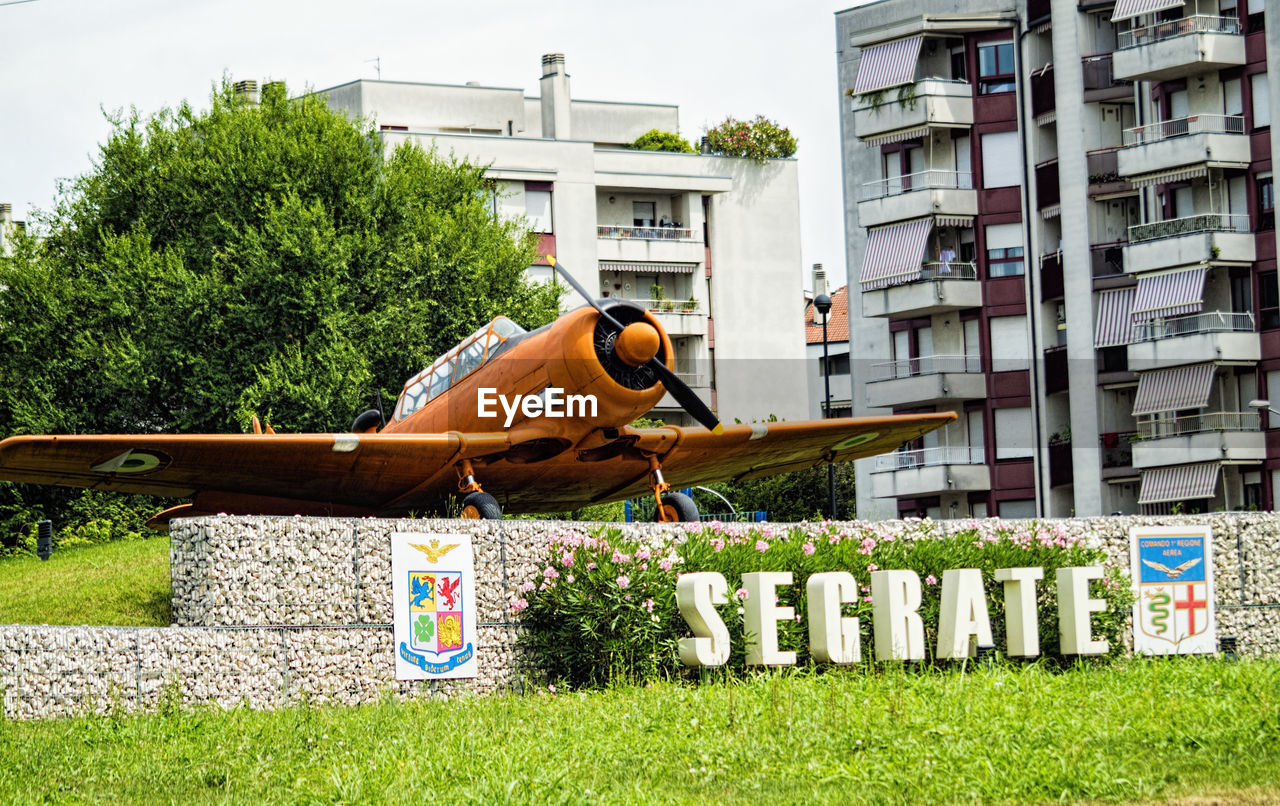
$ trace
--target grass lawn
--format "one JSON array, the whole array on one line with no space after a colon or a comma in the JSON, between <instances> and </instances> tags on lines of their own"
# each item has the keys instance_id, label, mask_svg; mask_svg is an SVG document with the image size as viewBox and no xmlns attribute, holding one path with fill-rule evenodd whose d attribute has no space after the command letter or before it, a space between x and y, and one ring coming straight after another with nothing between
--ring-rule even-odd
<instances>
[{"instance_id":1,"label":"grass lawn","mask_svg":"<svg viewBox=\"0 0 1280 806\"><path fill-rule=\"evenodd\" d=\"M201 710L145 716L93 717L32 723L0 723L0 802L556 803L728 803L761 804L1161 802L1280 803L1280 662L1165 659L1052 673L1036 667L920 674L847 672L767 674L743 683L658 684L646 688L381 704L356 708L297 708L275 713Z\"/></svg>"},{"instance_id":2,"label":"grass lawn","mask_svg":"<svg viewBox=\"0 0 1280 806\"><path fill-rule=\"evenodd\" d=\"M141 540L120 541L56 550L46 563L31 555L0 559L0 623L169 626L171 590L168 537L158 536Z\"/></svg>"}]
</instances>

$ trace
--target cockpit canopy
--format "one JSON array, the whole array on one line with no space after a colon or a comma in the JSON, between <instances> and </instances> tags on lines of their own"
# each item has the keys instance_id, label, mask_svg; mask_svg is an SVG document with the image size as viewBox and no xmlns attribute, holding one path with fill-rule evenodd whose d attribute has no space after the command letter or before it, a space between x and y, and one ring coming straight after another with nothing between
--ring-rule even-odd
<instances>
[{"instance_id":1,"label":"cockpit canopy","mask_svg":"<svg viewBox=\"0 0 1280 806\"><path fill-rule=\"evenodd\" d=\"M420 373L407 381L397 404L394 419L401 420L409 416L496 355L502 344L512 337L527 332L522 328L504 316L499 316L463 340Z\"/></svg>"}]
</instances>

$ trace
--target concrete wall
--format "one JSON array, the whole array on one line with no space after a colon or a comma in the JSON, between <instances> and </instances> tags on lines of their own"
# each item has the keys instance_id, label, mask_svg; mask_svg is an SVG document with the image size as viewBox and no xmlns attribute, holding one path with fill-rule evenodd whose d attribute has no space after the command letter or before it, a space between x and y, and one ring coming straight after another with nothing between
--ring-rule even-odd
<instances>
[{"instance_id":1,"label":"concrete wall","mask_svg":"<svg viewBox=\"0 0 1280 806\"><path fill-rule=\"evenodd\" d=\"M548 537L556 531L585 525L524 521L478 522L223 516L175 521L171 532L174 628L0 626L0 689L6 718L36 718L120 709L151 710L166 702L271 708L308 702L367 703L385 696L445 696L517 688L539 674L516 648L521 623L508 609L520 583L537 577ZM475 550L479 679L403 684L393 679L389 537L394 531L470 532ZM1213 527L1218 635L1236 635L1243 655L1280 653L1280 514L1234 513L1199 516L1078 519L1044 522L1096 542L1108 551L1108 563L1127 568L1129 526L1209 523ZM1027 528L1028 521L936 521L937 534L966 529ZM629 538L683 533L683 525L635 524L620 527ZM838 524L883 535L919 528L917 521ZM800 524L810 535L825 531L824 524Z\"/></svg>"}]
</instances>

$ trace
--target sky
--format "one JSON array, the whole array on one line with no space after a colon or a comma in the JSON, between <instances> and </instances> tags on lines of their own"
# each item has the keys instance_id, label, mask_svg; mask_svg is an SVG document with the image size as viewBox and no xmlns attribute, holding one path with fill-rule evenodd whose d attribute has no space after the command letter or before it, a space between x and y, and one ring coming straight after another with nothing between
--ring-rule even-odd
<instances>
[{"instance_id":1,"label":"sky","mask_svg":"<svg viewBox=\"0 0 1280 806\"><path fill-rule=\"evenodd\" d=\"M39 0L18 4L0 0L0 202L11 202L18 220L52 207L60 182L92 170L98 148L111 131L103 113L134 108L144 115L185 101L206 108L211 86L223 78L286 81L291 94L377 76L377 57L382 79L518 87L537 96L542 53L564 52L574 98L677 104L682 134L692 141L727 116L750 118L760 113L789 128L798 140L801 243L806 279L813 263L824 263L835 287L844 283L845 269L834 12L858 2L670 2L659 0L638 4L545 1L501 2L364 0L360 2L249 0Z\"/></svg>"}]
</instances>

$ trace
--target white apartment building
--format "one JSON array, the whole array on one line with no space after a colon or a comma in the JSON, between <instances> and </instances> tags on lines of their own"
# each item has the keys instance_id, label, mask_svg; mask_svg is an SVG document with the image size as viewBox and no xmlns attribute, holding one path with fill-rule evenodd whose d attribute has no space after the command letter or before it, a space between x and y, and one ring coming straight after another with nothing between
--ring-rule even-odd
<instances>
[{"instance_id":1,"label":"white apartment building","mask_svg":"<svg viewBox=\"0 0 1280 806\"><path fill-rule=\"evenodd\" d=\"M806 301L804 322L805 326L807 378L809 394L809 418L817 419L852 416L852 403L850 397L850 350L847 307L849 290L847 285L830 292L825 271L819 263L813 267L814 298L828 293L832 305L826 317L825 350L824 343L823 315L815 309L811 299ZM828 407L828 375L830 375Z\"/></svg>"},{"instance_id":2,"label":"white apartment building","mask_svg":"<svg viewBox=\"0 0 1280 806\"><path fill-rule=\"evenodd\" d=\"M0 203L0 255L9 255L11 247L10 243L14 233L23 231L25 227L25 222L14 220L12 214L12 205L8 203Z\"/></svg>"},{"instance_id":3,"label":"white apartment building","mask_svg":"<svg viewBox=\"0 0 1280 806\"><path fill-rule=\"evenodd\" d=\"M851 375L855 413L951 410L960 416L953 425L893 454L859 463L858 511L862 517L927 514L937 517L1065 515L1273 508L1280 497L1280 416L1269 414L1263 400L1280 409L1280 313L1271 155L1280 147L1269 110L1280 107L1280 82L1267 79L1280 53L1280 30L1258 0L883 0L837 13L848 258L851 273L850 332L858 348Z\"/></svg>"},{"instance_id":4,"label":"white apartment building","mask_svg":"<svg viewBox=\"0 0 1280 806\"><path fill-rule=\"evenodd\" d=\"M540 254L551 254L585 286L603 296L635 300L653 311L675 343L677 371L726 422L768 418L803 419L807 414L801 296L802 277L796 161L790 159L758 162L714 155L640 151L623 147L651 129L675 132L680 125L676 106L572 99L563 54L544 55L538 98L517 88L359 80L321 91L333 108L375 121L388 151L407 140L443 155L488 165L488 175L500 181L499 213L522 216L542 235ZM674 425L690 421L668 394L653 414ZM534 278L550 279L551 267L543 259L529 269ZM563 303L574 308L581 302L568 296Z\"/></svg>"}]
</instances>

